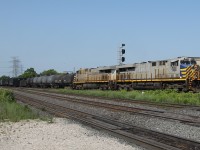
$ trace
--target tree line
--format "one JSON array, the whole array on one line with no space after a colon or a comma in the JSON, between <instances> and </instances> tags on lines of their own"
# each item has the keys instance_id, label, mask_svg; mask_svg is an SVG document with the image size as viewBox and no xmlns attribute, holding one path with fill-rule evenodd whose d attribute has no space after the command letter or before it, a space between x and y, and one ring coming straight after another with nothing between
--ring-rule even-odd
<instances>
[{"instance_id":1,"label":"tree line","mask_svg":"<svg viewBox=\"0 0 200 150\"><path fill-rule=\"evenodd\" d=\"M35 68L28 68L28 69L24 71L25 72L17 77L24 78L30 78L40 76L46 76L58 74L62 74L63 73L58 73L57 71L53 69L45 70L42 72L38 74L34 69ZM10 78L11 77L7 76L4 75L0 77L0 80L6 80Z\"/></svg>"}]
</instances>

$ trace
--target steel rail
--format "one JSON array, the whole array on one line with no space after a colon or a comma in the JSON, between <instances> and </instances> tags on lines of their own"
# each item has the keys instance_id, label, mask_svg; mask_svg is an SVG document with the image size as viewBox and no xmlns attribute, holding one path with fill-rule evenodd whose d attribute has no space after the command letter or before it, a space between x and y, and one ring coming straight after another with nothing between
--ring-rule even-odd
<instances>
[{"instance_id":1,"label":"steel rail","mask_svg":"<svg viewBox=\"0 0 200 150\"><path fill-rule=\"evenodd\" d=\"M17 94L15 94L16 99L23 102L30 104L28 105L37 106L38 108L42 108L52 113L62 117L68 117L80 121L96 128L102 129L109 132L124 138L128 139L128 140L133 142L133 141L142 146L149 149L154 150L181 150L179 149L186 150L199 150L200 148L200 143L195 141L174 136L153 131L138 127L119 122L118 121L109 119L90 114L72 109L68 108L58 105L28 97Z\"/></svg>"},{"instance_id":2,"label":"steel rail","mask_svg":"<svg viewBox=\"0 0 200 150\"><path fill-rule=\"evenodd\" d=\"M51 93L47 93L35 91L28 91L26 92L37 94L43 96L49 97L51 98L55 98L59 100L61 100L83 104L93 106L110 109L117 111L129 112L129 113L145 115L149 116L158 117L160 118L173 120L178 121L182 123L188 124L194 126L200 126L200 117L194 116L190 116L182 115L174 116L171 114L165 114L165 112L163 111L159 111L155 110L145 109L134 107L123 106L114 104L110 104L101 102L96 102L88 100L84 100L73 98L67 97L67 95L62 95L64 96L59 95L55 95Z\"/></svg>"},{"instance_id":3,"label":"steel rail","mask_svg":"<svg viewBox=\"0 0 200 150\"><path fill-rule=\"evenodd\" d=\"M106 98L107 100L117 101L131 103L136 103L141 104L152 105L158 107L156 106L160 107L158 106L162 107L177 108L188 108L200 110L200 106L193 105L181 104L173 104L162 102L164 103L159 103L150 101L142 100L126 99L118 99L110 98ZM65 95L63 93L55 92L56 91L51 91L47 89L29 88L29 89L37 91L42 91L49 92L57 94L61 94ZM94 98L105 99L105 98L105 97L89 96L81 95L77 95L83 97L88 97L92 98L90 97ZM74 95L78 96L75 94L71 94L69 95ZM22 89L24 89L23 87ZM26 87L25 89L27 89Z\"/></svg>"}]
</instances>

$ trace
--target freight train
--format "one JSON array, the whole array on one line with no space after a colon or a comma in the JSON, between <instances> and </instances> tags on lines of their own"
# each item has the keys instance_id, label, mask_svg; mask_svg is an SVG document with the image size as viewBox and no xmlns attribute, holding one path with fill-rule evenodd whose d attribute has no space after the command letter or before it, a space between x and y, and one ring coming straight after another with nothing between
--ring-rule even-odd
<instances>
[{"instance_id":1,"label":"freight train","mask_svg":"<svg viewBox=\"0 0 200 150\"><path fill-rule=\"evenodd\" d=\"M74 74L60 75L44 76L32 78L24 79L13 79L19 81L14 84L18 86L33 87L61 87L70 86L74 89L100 89L105 90L109 89L114 90L127 89L125 90L142 89L142 90L149 89L176 89L180 91L191 91L200 92L200 57L176 57L178 58L164 60L141 62L142 63L127 64L108 66L93 68L80 69ZM9 82L9 86L13 86L11 83ZM2 82L4 81L0 81L0 86Z\"/></svg>"},{"instance_id":2,"label":"freight train","mask_svg":"<svg viewBox=\"0 0 200 150\"><path fill-rule=\"evenodd\" d=\"M57 75L43 76L30 78L24 79L26 78L12 78L5 80L0 80L0 86L4 86L21 87L32 87L49 88L47 87L56 88L61 88L67 86L71 86L74 76L74 74L64 74L62 75Z\"/></svg>"},{"instance_id":3,"label":"freight train","mask_svg":"<svg viewBox=\"0 0 200 150\"><path fill-rule=\"evenodd\" d=\"M200 57L176 57L178 58L164 60L141 62L142 63L126 64L122 65L108 66L93 68L81 69L76 72L73 83L73 88L76 89L95 89L93 88L102 89L110 89L114 90L123 89L129 90L136 89L176 89L180 91L200 91Z\"/></svg>"}]
</instances>

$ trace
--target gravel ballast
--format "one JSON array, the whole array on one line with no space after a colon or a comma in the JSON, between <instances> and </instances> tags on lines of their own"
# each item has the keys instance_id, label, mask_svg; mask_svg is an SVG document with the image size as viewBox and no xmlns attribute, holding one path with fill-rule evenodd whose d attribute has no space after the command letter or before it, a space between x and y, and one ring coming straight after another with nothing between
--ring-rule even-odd
<instances>
[{"instance_id":1,"label":"gravel ballast","mask_svg":"<svg viewBox=\"0 0 200 150\"><path fill-rule=\"evenodd\" d=\"M45 101L49 101L49 102L58 104L65 107L74 109L89 113L98 115L100 116L109 118L117 120L121 122L126 122L126 123L141 127L152 130L181 137L193 140L198 141L200 142L200 127L198 127L187 125L177 121L171 120L166 120L164 119L147 116L131 113L119 112L115 112L102 108L93 107L85 105L70 102L64 101L60 101L53 98L48 98L27 93L23 95L32 95L32 97ZM145 105L141 105L142 109L147 107ZM187 110L185 110L184 114L187 114ZM180 112L176 112L176 113L181 114L181 110ZM133 106L134 108L134 104L130 104ZM168 112L172 112L171 110ZM200 112L196 112L197 114ZM21 91L20 94L22 94ZM191 111L192 110L188 111L191 112ZM192 112L195 113L195 111Z\"/></svg>"},{"instance_id":2,"label":"gravel ballast","mask_svg":"<svg viewBox=\"0 0 200 150\"><path fill-rule=\"evenodd\" d=\"M123 141L110 136L103 132L100 132L96 130L79 124L73 121L65 119L59 118L54 118L53 123L49 123L44 121L36 120L22 121L15 123L8 122L0 123L0 149L3 150L50 150L102 150L143 150L137 146L129 145Z\"/></svg>"}]
</instances>

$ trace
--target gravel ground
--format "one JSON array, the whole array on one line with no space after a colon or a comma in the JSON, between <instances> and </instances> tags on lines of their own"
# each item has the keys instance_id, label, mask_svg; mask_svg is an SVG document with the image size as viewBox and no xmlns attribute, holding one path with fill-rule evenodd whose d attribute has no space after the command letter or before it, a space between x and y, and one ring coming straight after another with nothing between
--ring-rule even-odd
<instances>
[{"instance_id":1,"label":"gravel ground","mask_svg":"<svg viewBox=\"0 0 200 150\"><path fill-rule=\"evenodd\" d=\"M52 93L55 95L62 96L66 96L66 97L78 99L82 100L86 100L105 103L112 104L114 104L124 106L133 107L140 108L144 108L144 105L145 105L145 108L151 110L163 111L163 109L152 107L154 106L150 106L144 104L143 105L135 103L130 103L119 101L114 101L110 99L111 100L100 98L102 99L96 98L92 98L86 97L76 96L70 95L58 94Z\"/></svg>"},{"instance_id":2,"label":"gravel ground","mask_svg":"<svg viewBox=\"0 0 200 150\"><path fill-rule=\"evenodd\" d=\"M34 99L35 98L54 103L59 104L68 108L71 108L90 113L102 116L102 117L106 117L118 120L119 121L124 122L141 127L143 127L152 130L174 135L185 138L191 139L200 142L200 127L196 127L188 125L186 125L177 121L169 120L165 120L160 118L156 118L148 116L141 115L128 113L120 112L116 112L110 111L106 109L93 107L79 104L74 104L70 102L62 101L58 101L55 99L42 97L42 96L33 95ZM145 105L141 105L142 109L147 107ZM187 113L187 109L183 112L187 114ZM191 110L190 110L188 114L192 115L191 114ZM180 112L175 111L177 112L175 113L181 113L181 109ZM26 94L27 96L33 94ZM134 104L130 104L133 106L134 108ZM195 114L195 110L194 112L193 113Z\"/></svg>"},{"instance_id":3,"label":"gravel ground","mask_svg":"<svg viewBox=\"0 0 200 150\"><path fill-rule=\"evenodd\" d=\"M70 98L74 98L83 100L87 100L99 102L104 102L104 103L120 105L124 106L140 108L143 108L151 110L163 111L165 112L172 113L174 114L175 112L178 116L178 114L187 115L195 116L199 117L200 115L200 111L196 111L196 109L188 108L180 109L176 109L167 107L167 108L156 106L158 107L152 106L154 105L142 104L133 103L123 102L118 102L106 99L100 98L102 99L97 98L93 98L85 97L70 95L59 94L53 93L55 95L61 96L65 96Z\"/></svg>"},{"instance_id":4,"label":"gravel ground","mask_svg":"<svg viewBox=\"0 0 200 150\"><path fill-rule=\"evenodd\" d=\"M70 120L58 118L54 118L53 123L49 123L44 121L36 120L23 121L15 123L8 122L4 123L0 123L0 149L3 150L114 150L143 150L143 149L133 145L129 145L121 140L117 139L106 134L90 128L79 124Z\"/></svg>"},{"instance_id":5,"label":"gravel ground","mask_svg":"<svg viewBox=\"0 0 200 150\"><path fill-rule=\"evenodd\" d=\"M186 109L173 109L169 110L169 112L174 113L186 115L197 116L195 117L200 117L200 111L198 111L194 109L193 110L189 108L184 108Z\"/></svg>"}]
</instances>

